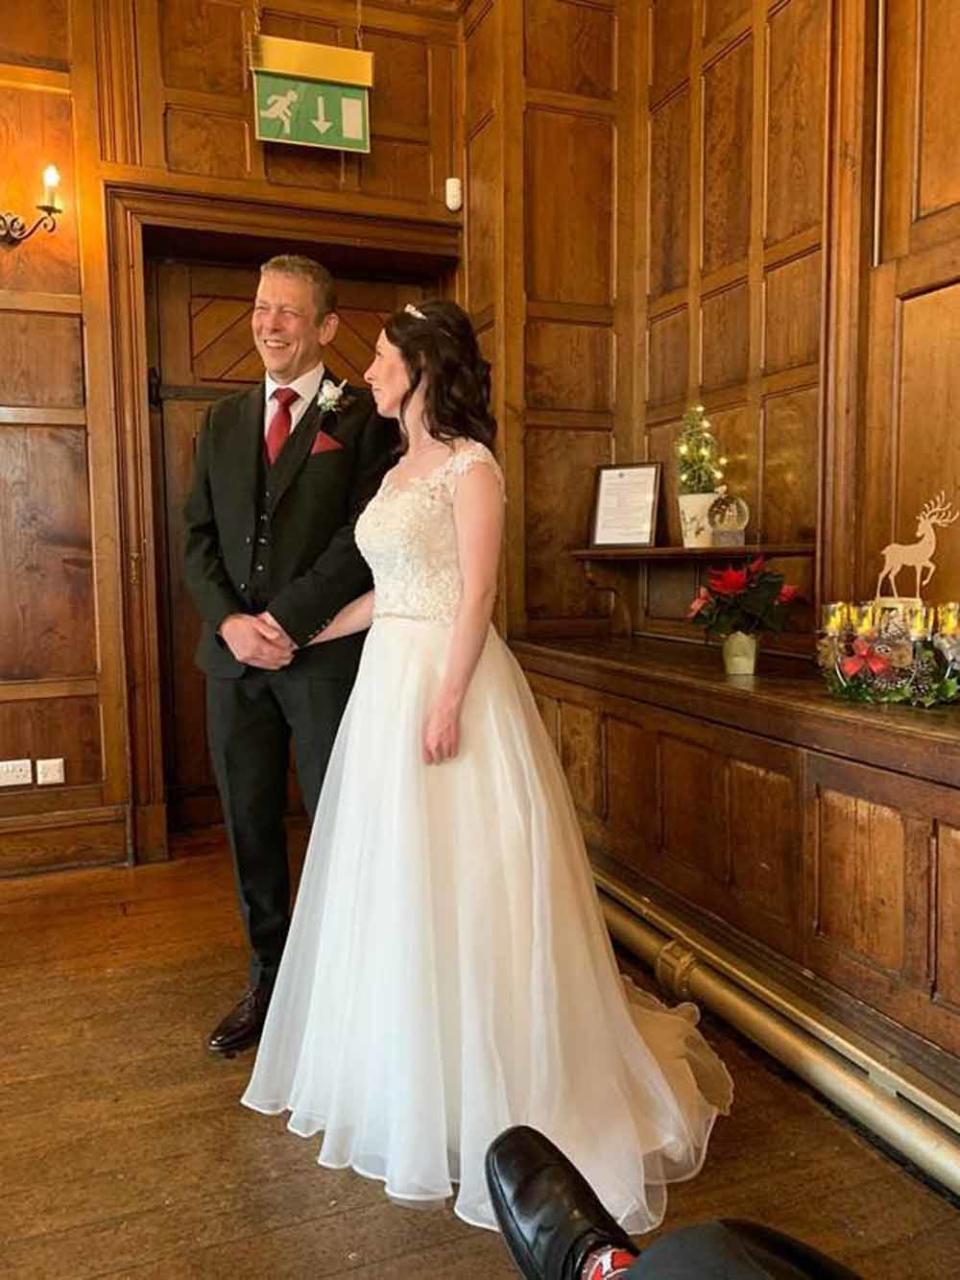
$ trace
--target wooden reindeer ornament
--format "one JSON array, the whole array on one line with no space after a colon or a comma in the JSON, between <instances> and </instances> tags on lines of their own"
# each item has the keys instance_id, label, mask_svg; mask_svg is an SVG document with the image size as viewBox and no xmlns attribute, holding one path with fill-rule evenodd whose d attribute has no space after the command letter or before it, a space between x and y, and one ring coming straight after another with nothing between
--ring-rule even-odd
<instances>
[{"instance_id":1,"label":"wooden reindeer ornament","mask_svg":"<svg viewBox=\"0 0 960 1280\"><path fill-rule=\"evenodd\" d=\"M945 494L942 490L937 496L926 503L918 517L916 533L917 541L910 544L893 543L883 548L884 563L877 582L876 598L890 601L891 597L881 597L881 590L884 579L888 579L893 599L897 601L897 575L904 569L911 568L915 570L916 593L911 599L920 601L921 589L929 583L935 571L933 557L936 547L936 528L950 525L960 518L960 512L952 512L951 504L945 501Z\"/></svg>"}]
</instances>

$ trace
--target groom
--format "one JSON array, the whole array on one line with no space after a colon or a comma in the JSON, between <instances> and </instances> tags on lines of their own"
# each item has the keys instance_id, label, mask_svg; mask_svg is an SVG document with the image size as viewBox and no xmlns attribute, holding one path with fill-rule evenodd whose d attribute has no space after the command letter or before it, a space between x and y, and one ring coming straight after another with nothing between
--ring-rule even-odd
<instances>
[{"instance_id":1,"label":"groom","mask_svg":"<svg viewBox=\"0 0 960 1280\"><path fill-rule=\"evenodd\" d=\"M252 953L249 990L209 1037L209 1049L229 1056L258 1041L289 925L290 889L284 822L289 747L292 740L302 796L312 819L335 735L354 680L363 640L362 634L304 648L343 605L370 589L369 572L354 542L353 521L379 484L397 442L396 425L377 417L369 392L339 384L324 367L324 351L338 330L334 283L328 271L310 258L283 254L264 263L252 315L253 338L266 373L263 383L211 405L198 439L193 484L186 505L185 578L204 624L196 660L207 677L207 726L212 759L234 861L240 905Z\"/></svg>"}]
</instances>

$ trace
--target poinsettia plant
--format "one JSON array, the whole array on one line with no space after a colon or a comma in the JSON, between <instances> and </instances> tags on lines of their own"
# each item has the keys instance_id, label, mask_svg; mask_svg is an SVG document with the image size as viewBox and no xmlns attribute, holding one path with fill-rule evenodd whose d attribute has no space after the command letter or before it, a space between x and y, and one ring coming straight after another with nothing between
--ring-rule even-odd
<instances>
[{"instance_id":1,"label":"poinsettia plant","mask_svg":"<svg viewBox=\"0 0 960 1280\"><path fill-rule=\"evenodd\" d=\"M789 606L799 598L798 587L784 583L783 574L767 568L764 556L759 556L743 568L709 569L707 586L701 586L687 613L688 619L706 628L707 632L724 637L738 631L747 634L782 630Z\"/></svg>"}]
</instances>

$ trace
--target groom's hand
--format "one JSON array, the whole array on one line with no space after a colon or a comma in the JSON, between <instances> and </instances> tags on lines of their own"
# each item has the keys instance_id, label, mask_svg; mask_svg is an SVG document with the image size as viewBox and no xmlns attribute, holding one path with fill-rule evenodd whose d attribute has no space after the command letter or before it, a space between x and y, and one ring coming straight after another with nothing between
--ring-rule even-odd
<instances>
[{"instance_id":1,"label":"groom's hand","mask_svg":"<svg viewBox=\"0 0 960 1280\"><path fill-rule=\"evenodd\" d=\"M299 647L272 615L269 611L265 611L256 616L259 620L270 628L274 638L288 645L292 651Z\"/></svg>"},{"instance_id":2,"label":"groom's hand","mask_svg":"<svg viewBox=\"0 0 960 1280\"><path fill-rule=\"evenodd\" d=\"M266 621L261 617L237 613L228 616L221 624L219 633L238 662L267 670L278 670L288 665L292 659L294 652L293 643L276 624Z\"/></svg>"}]
</instances>

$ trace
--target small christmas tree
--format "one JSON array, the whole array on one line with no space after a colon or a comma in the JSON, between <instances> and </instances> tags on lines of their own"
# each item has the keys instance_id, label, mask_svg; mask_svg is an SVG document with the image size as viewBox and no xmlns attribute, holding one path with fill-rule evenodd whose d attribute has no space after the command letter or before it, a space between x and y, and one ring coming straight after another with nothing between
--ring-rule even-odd
<instances>
[{"instance_id":1,"label":"small christmas tree","mask_svg":"<svg viewBox=\"0 0 960 1280\"><path fill-rule=\"evenodd\" d=\"M726 457L720 455L718 442L711 431L709 420L702 405L697 405L687 410L682 419L682 427L675 444L679 467L678 476L678 492L683 494L714 493L724 476L723 468L727 462Z\"/></svg>"}]
</instances>

